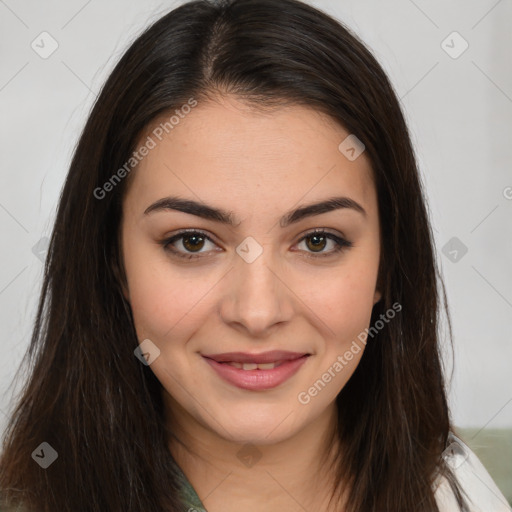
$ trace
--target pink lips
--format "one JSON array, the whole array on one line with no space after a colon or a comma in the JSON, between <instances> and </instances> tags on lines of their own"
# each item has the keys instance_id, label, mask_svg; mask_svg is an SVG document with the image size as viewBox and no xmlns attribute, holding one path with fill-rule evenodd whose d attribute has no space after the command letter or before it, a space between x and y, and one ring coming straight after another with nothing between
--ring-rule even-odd
<instances>
[{"instance_id":1,"label":"pink lips","mask_svg":"<svg viewBox=\"0 0 512 512\"><path fill-rule=\"evenodd\" d=\"M203 353L203 357L209 358L219 362L259 363L268 363L276 361L285 361L297 359L308 354L287 351L275 350L258 354L254 354L239 352L233 352L208 355Z\"/></svg>"},{"instance_id":2,"label":"pink lips","mask_svg":"<svg viewBox=\"0 0 512 512\"><path fill-rule=\"evenodd\" d=\"M296 373L300 367L304 364L310 354L276 350L258 354L254 354L238 352L234 352L218 354L202 355L206 362L215 370L218 375L226 381L240 388L245 389L258 391L273 388L283 383ZM279 365L271 369L256 369L246 370L229 365L228 362L265 364L275 362Z\"/></svg>"}]
</instances>

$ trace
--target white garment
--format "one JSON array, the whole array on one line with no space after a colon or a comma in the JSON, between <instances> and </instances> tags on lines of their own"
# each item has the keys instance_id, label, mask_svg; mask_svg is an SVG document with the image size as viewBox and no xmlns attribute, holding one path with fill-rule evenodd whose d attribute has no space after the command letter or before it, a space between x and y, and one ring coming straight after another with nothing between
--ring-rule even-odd
<instances>
[{"instance_id":1,"label":"white garment","mask_svg":"<svg viewBox=\"0 0 512 512\"><path fill-rule=\"evenodd\" d=\"M470 512L512 512L512 509L475 453L464 443L454 435L450 434L448 446L444 453L445 460L452 468L462 489L466 494ZM446 478L442 477L438 482L435 494L438 505L441 512L460 512L453 492Z\"/></svg>"}]
</instances>

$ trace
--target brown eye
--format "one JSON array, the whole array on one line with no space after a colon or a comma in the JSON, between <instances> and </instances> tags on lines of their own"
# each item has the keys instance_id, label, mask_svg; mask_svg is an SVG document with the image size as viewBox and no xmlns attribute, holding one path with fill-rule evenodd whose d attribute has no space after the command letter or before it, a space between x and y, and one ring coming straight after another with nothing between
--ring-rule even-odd
<instances>
[{"instance_id":1,"label":"brown eye","mask_svg":"<svg viewBox=\"0 0 512 512\"><path fill-rule=\"evenodd\" d=\"M352 247L353 243L334 234L323 230L317 230L305 235L300 241L305 243L307 249L306 252L306 256L315 258L331 256L343 250L343 249ZM330 250L324 251L329 241L333 243L333 248Z\"/></svg>"},{"instance_id":2,"label":"brown eye","mask_svg":"<svg viewBox=\"0 0 512 512\"><path fill-rule=\"evenodd\" d=\"M308 246L312 251L317 252L322 251L325 247L327 239L325 236L317 234L313 234L315 235L310 235L305 239L312 242L310 243L306 242Z\"/></svg>"},{"instance_id":3,"label":"brown eye","mask_svg":"<svg viewBox=\"0 0 512 512\"><path fill-rule=\"evenodd\" d=\"M182 258L190 259L202 257L202 253L207 252L202 250L207 242L214 244L211 238L204 233L195 230L191 230L176 234L170 238L163 241L161 243L165 251ZM181 240L181 244L177 243Z\"/></svg>"},{"instance_id":4,"label":"brown eye","mask_svg":"<svg viewBox=\"0 0 512 512\"><path fill-rule=\"evenodd\" d=\"M190 259L201 258L203 253L212 252L202 250L207 242L215 244L211 238L206 234L200 231L194 230L179 233L164 241L160 242L166 251L181 258ZM348 241L332 233L327 232L323 230L317 230L305 235L298 243L304 242L306 246L306 256L315 258L331 256L342 251L342 250L353 246L352 242ZM325 250L329 242L333 242L333 248L330 250ZM176 243L181 240L181 247Z\"/></svg>"},{"instance_id":5,"label":"brown eye","mask_svg":"<svg viewBox=\"0 0 512 512\"><path fill-rule=\"evenodd\" d=\"M187 235L182 236L182 243L185 248L189 251L194 252L192 251L200 250L204 245L204 241L205 237L201 235L195 234Z\"/></svg>"}]
</instances>

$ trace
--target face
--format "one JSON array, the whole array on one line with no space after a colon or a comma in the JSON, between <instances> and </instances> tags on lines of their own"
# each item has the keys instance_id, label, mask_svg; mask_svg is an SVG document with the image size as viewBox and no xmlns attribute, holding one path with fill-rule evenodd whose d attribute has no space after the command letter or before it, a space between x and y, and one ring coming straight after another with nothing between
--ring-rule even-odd
<instances>
[{"instance_id":1,"label":"face","mask_svg":"<svg viewBox=\"0 0 512 512\"><path fill-rule=\"evenodd\" d=\"M160 140L154 134L155 122L139 141L143 144L149 135L156 143L134 172L123 203L122 248L127 281L125 295L130 304L139 341L152 356L150 367L163 386L165 405L183 428L201 429L231 442L267 444L289 439L335 408L335 398L354 371L365 349L358 337L369 325L372 308L382 295L376 288L380 251L378 206L371 167L365 153L351 160L337 147L350 134L328 117L304 106L285 107L266 114L258 113L231 97L214 102L200 103ZM303 208L340 197L336 208Z\"/></svg>"}]
</instances>

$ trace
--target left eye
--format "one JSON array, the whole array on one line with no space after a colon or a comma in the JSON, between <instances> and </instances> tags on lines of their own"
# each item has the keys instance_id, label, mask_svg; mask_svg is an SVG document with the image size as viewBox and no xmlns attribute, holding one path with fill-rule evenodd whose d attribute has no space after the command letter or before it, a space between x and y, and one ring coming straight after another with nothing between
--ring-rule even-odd
<instances>
[{"instance_id":1,"label":"left eye","mask_svg":"<svg viewBox=\"0 0 512 512\"><path fill-rule=\"evenodd\" d=\"M206 251L200 251L204 248L205 240L215 245L211 238L203 232L194 230L179 233L161 242L165 250L179 257L189 259L200 258L199 254ZM322 230L317 230L308 233L299 240L299 244L304 242L311 251L306 257L325 257L339 252L346 248L352 247L352 243L332 233ZM177 241L181 241L181 245L188 253L176 249L175 244ZM332 242L335 246L329 251L324 251L328 241Z\"/></svg>"},{"instance_id":2,"label":"left eye","mask_svg":"<svg viewBox=\"0 0 512 512\"><path fill-rule=\"evenodd\" d=\"M351 242L331 233L325 231L317 230L307 234L299 241L305 243L308 248L312 248L312 252L306 256L310 257L325 257L333 254L338 253L344 249L352 246ZM332 250L323 252L323 250L328 241L332 241L333 245Z\"/></svg>"}]
</instances>

